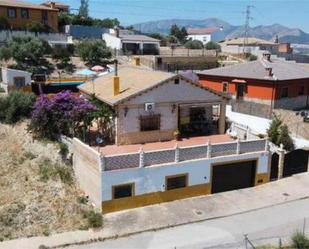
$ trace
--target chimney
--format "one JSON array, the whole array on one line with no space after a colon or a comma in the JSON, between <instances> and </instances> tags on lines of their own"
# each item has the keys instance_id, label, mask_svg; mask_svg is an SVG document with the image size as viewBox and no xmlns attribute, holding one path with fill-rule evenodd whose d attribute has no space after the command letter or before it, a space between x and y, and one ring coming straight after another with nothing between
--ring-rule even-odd
<instances>
[{"instance_id":1,"label":"chimney","mask_svg":"<svg viewBox=\"0 0 309 249\"><path fill-rule=\"evenodd\" d=\"M49 3L51 8L54 9L56 9L56 5L55 2L52 1Z\"/></svg>"},{"instance_id":2,"label":"chimney","mask_svg":"<svg viewBox=\"0 0 309 249\"><path fill-rule=\"evenodd\" d=\"M140 57L134 57L134 62L135 66L140 66Z\"/></svg>"},{"instance_id":3,"label":"chimney","mask_svg":"<svg viewBox=\"0 0 309 249\"><path fill-rule=\"evenodd\" d=\"M114 96L119 95L120 91L120 79L118 75L118 62L117 60L113 61L115 62L115 73L113 77L113 94Z\"/></svg>"},{"instance_id":4,"label":"chimney","mask_svg":"<svg viewBox=\"0 0 309 249\"><path fill-rule=\"evenodd\" d=\"M267 67L265 68L268 73L268 75L266 76L272 77L273 76L272 69L271 67Z\"/></svg>"},{"instance_id":5,"label":"chimney","mask_svg":"<svg viewBox=\"0 0 309 249\"><path fill-rule=\"evenodd\" d=\"M270 62L271 60L271 55L268 51L267 53L263 53L263 59Z\"/></svg>"}]
</instances>

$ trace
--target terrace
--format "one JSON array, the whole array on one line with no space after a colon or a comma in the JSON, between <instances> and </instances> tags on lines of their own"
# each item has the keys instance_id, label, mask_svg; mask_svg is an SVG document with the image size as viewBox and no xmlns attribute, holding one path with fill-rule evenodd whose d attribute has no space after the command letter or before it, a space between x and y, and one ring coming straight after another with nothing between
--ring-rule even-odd
<instances>
[{"instance_id":1,"label":"terrace","mask_svg":"<svg viewBox=\"0 0 309 249\"><path fill-rule=\"evenodd\" d=\"M103 167L105 171L130 168L142 167L170 163L177 163L197 159L210 158L256 152L267 151L268 149L268 143L266 139L241 141L232 139L229 135L225 134L221 135L217 135L185 138L179 141L174 140L163 142L157 142L141 144L125 145L108 145L98 149L102 156Z\"/></svg>"}]
</instances>

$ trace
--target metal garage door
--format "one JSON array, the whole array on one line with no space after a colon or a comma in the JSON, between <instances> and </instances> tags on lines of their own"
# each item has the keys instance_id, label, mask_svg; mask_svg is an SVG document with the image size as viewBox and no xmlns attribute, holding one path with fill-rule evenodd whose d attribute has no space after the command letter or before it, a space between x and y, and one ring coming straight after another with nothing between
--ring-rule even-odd
<instances>
[{"instance_id":1,"label":"metal garage door","mask_svg":"<svg viewBox=\"0 0 309 249\"><path fill-rule=\"evenodd\" d=\"M221 165L217 165L213 166L212 173L212 193L215 193L245 188L254 186L255 175L256 169L256 161L248 161L246 162L241 162L230 164Z\"/></svg>"}]
</instances>

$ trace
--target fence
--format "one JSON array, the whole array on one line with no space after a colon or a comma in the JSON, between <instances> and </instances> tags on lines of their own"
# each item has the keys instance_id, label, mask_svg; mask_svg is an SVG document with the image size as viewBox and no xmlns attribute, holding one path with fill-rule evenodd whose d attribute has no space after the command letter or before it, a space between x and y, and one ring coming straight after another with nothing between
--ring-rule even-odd
<instances>
[{"instance_id":1,"label":"fence","mask_svg":"<svg viewBox=\"0 0 309 249\"><path fill-rule=\"evenodd\" d=\"M68 35L61 33L38 33L26 31L17 31L4 30L0 31L0 41L1 43L5 43L13 37L18 36L27 36L38 37L48 41L59 42L68 42L69 40Z\"/></svg>"},{"instance_id":2,"label":"fence","mask_svg":"<svg viewBox=\"0 0 309 249\"><path fill-rule=\"evenodd\" d=\"M234 155L253 152L264 151L268 151L268 140L264 139L258 139L260 140L242 141L238 140L230 143L210 144L186 147L170 149L145 152L141 150L140 152L117 155L105 156L102 157L102 161L103 163L102 168L106 171L129 168L141 167L145 167L158 164L171 163L178 163L178 162L204 158L212 158L222 156Z\"/></svg>"},{"instance_id":3,"label":"fence","mask_svg":"<svg viewBox=\"0 0 309 249\"><path fill-rule=\"evenodd\" d=\"M160 47L160 55L163 56L193 56L191 57L200 56L211 56L215 57L217 54L216 50L197 49L178 48L164 47Z\"/></svg>"}]
</instances>

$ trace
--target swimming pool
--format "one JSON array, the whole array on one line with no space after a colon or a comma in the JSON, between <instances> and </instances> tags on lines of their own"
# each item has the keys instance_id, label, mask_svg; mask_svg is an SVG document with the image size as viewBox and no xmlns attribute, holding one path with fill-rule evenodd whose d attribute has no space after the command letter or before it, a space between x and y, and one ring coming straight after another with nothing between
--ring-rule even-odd
<instances>
[{"instance_id":1,"label":"swimming pool","mask_svg":"<svg viewBox=\"0 0 309 249\"><path fill-rule=\"evenodd\" d=\"M81 85L85 83L84 81L76 81L72 82L53 82L47 85L52 86L77 86Z\"/></svg>"}]
</instances>

